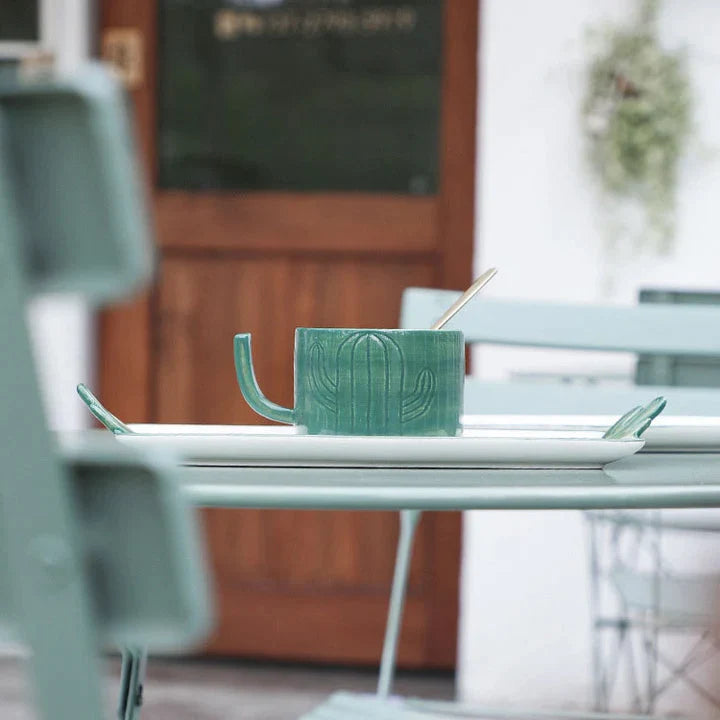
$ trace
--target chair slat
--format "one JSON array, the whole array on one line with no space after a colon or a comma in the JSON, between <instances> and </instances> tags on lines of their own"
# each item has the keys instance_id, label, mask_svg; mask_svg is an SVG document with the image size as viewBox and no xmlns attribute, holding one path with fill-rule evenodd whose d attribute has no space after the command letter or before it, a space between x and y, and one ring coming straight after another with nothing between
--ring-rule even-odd
<instances>
[{"instance_id":1,"label":"chair slat","mask_svg":"<svg viewBox=\"0 0 720 720\"><path fill-rule=\"evenodd\" d=\"M509 301L477 298L450 321L446 327L463 331L468 342L549 348L705 356L720 355L720 308L701 305L649 304L629 307L617 306L588 306L553 303ZM454 291L411 288L404 292L401 315L401 326L409 328L429 327L460 294Z\"/></svg>"},{"instance_id":2,"label":"chair slat","mask_svg":"<svg viewBox=\"0 0 720 720\"><path fill-rule=\"evenodd\" d=\"M465 413L509 415L621 415L635 405L644 405L655 397L662 396L668 400L665 415L706 416L720 416L720 389L666 387L662 386L650 386L578 385L567 383L508 381L484 381L471 377L466 377L464 394Z\"/></svg>"}]
</instances>

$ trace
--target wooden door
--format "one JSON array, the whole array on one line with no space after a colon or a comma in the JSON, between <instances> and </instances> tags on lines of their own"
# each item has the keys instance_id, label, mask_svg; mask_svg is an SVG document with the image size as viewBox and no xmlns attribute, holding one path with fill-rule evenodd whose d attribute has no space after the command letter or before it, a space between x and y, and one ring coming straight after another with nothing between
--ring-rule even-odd
<instances>
[{"instance_id":1,"label":"wooden door","mask_svg":"<svg viewBox=\"0 0 720 720\"><path fill-rule=\"evenodd\" d=\"M235 332L252 331L257 377L268 398L291 405L293 329L298 326L397 327L401 291L411 285L462 288L470 283L472 266L477 29L477 0L415 0L371 6L364 0L348 3L266 3L266 10L237 10L253 3L213 3L217 42L240 42L268 26L262 12L300 13L326 11L322 33L363 22L374 12L374 26L412 32L426 12L437 12L440 49L436 131L430 143L436 175L404 190L347 189L343 171L363 162L376 147L355 156L347 144L336 149L338 176L331 187L250 189L222 186L222 174L244 173L243 167L217 171L219 160L207 150L201 162L213 164L208 184L201 168L184 186L171 178L197 159L163 168L163 154L174 140L162 128L168 120L166 45L173 32L186 32L188 23L172 25L167 0L103 0L100 25L102 54L121 65L133 103L139 140L152 194L160 270L150 292L104 315L100 325L99 388L103 401L125 421L217 423L261 423L236 389L231 342ZM204 512L220 619L208 649L210 653L352 663L378 663L397 537L397 516L391 513L212 510ZM460 514L438 513L425 516L419 530L399 658L401 665L420 667L454 666L460 535ZM210 139L237 127L220 107L190 107ZM199 95L211 84L219 92L233 92L234 80L218 64L222 79L207 70ZM268 103L278 98L271 81L265 78ZM192 31L187 47L202 41ZM384 44L411 40L388 36ZM398 181L380 177L379 185ZM384 148L390 159L395 145ZM298 111L304 107L300 90Z\"/></svg>"}]
</instances>

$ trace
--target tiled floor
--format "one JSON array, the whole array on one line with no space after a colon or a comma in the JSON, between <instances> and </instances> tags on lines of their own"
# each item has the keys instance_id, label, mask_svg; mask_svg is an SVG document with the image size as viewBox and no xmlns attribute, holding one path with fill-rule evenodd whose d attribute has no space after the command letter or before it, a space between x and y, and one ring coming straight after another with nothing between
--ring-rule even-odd
<instances>
[{"instance_id":1,"label":"tiled floor","mask_svg":"<svg viewBox=\"0 0 720 720\"><path fill-rule=\"evenodd\" d=\"M331 693L340 689L359 692L373 692L378 675L373 671L260 664L230 661L175 661L151 659L145 688L142 720L291 720L321 703ZM32 720L35 716L28 698L28 688L21 660L3 656L0 660L0 719L5 720ZM400 673L395 689L399 694L432 698L451 698L453 694L453 678L448 674ZM119 664L112 660L107 663L108 689L108 718L114 718Z\"/></svg>"}]
</instances>

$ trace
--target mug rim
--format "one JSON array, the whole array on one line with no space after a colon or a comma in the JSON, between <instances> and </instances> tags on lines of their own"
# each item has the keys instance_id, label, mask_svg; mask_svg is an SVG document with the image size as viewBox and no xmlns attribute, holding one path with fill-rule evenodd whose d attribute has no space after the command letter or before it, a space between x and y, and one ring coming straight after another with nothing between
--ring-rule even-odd
<instances>
[{"instance_id":1,"label":"mug rim","mask_svg":"<svg viewBox=\"0 0 720 720\"><path fill-rule=\"evenodd\" d=\"M423 328L419 329L415 328L367 328L335 327L329 328L321 327L297 327L295 332L303 330L320 331L345 331L360 332L364 331L390 333L406 333L459 334L463 334L462 330L452 329L437 329Z\"/></svg>"}]
</instances>

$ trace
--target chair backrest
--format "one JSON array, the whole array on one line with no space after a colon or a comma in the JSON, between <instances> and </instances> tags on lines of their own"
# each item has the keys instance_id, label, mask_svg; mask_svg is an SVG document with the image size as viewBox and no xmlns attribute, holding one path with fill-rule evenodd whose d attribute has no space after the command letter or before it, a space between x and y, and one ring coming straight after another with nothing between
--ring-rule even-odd
<instances>
[{"instance_id":1,"label":"chair backrest","mask_svg":"<svg viewBox=\"0 0 720 720\"><path fill-rule=\"evenodd\" d=\"M68 290L95 300L107 300L129 291L151 274L149 234L134 171L122 93L110 76L98 68L91 68L70 80L2 76L0 91L0 335L4 346L0 373L0 630L29 647L38 717L95 720L103 716L103 700L97 664L99 642L138 644L169 651L196 639L207 627L209 615L200 550L190 503L182 496L177 467L171 460L148 459L89 434L60 451L47 426L25 320L26 300L34 290Z\"/></svg>"},{"instance_id":2,"label":"chair backrest","mask_svg":"<svg viewBox=\"0 0 720 720\"><path fill-rule=\"evenodd\" d=\"M647 356L640 354L637 360L635 379L638 384L658 384L685 387L720 387L720 356L664 355L651 355ZM640 290L639 297L640 303L682 304L720 306L720 292L656 289L648 289Z\"/></svg>"},{"instance_id":3,"label":"chair backrest","mask_svg":"<svg viewBox=\"0 0 720 720\"><path fill-rule=\"evenodd\" d=\"M192 645L206 636L210 616L209 601L200 541L191 508L178 492L181 471L171 457L159 458L121 446L103 431L59 436L76 527L79 554L84 559L92 617L100 644L109 648L144 646L159 652L172 652ZM21 622L8 578L9 559L6 545L0 543L0 640L16 643L24 640Z\"/></svg>"},{"instance_id":4,"label":"chair backrest","mask_svg":"<svg viewBox=\"0 0 720 720\"><path fill-rule=\"evenodd\" d=\"M121 299L146 283L152 271L152 241L135 163L135 155L123 97L102 68L91 64L68 78L39 77L0 81L0 121L4 138L2 164L19 216L17 248L24 274L24 283L29 293L71 290L94 302Z\"/></svg>"},{"instance_id":5,"label":"chair backrest","mask_svg":"<svg viewBox=\"0 0 720 720\"><path fill-rule=\"evenodd\" d=\"M446 327L464 331L467 342L545 348L642 353L646 355L680 355L696 357L714 357L720 355L720 308L689 305L655 304L621 307L495 300L480 297L464 308ZM583 386L531 381L484 382L471 377L466 382L465 413L493 414L620 414L634 405L646 402L656 394L668 397L668 413L684 415L720 415L720 391L695 388L680 388L664 386ZM428 328L460 294L454 291L418 288L408 288L403 295L400 326L410 328Z\"/></svg>"}]
</instances>

